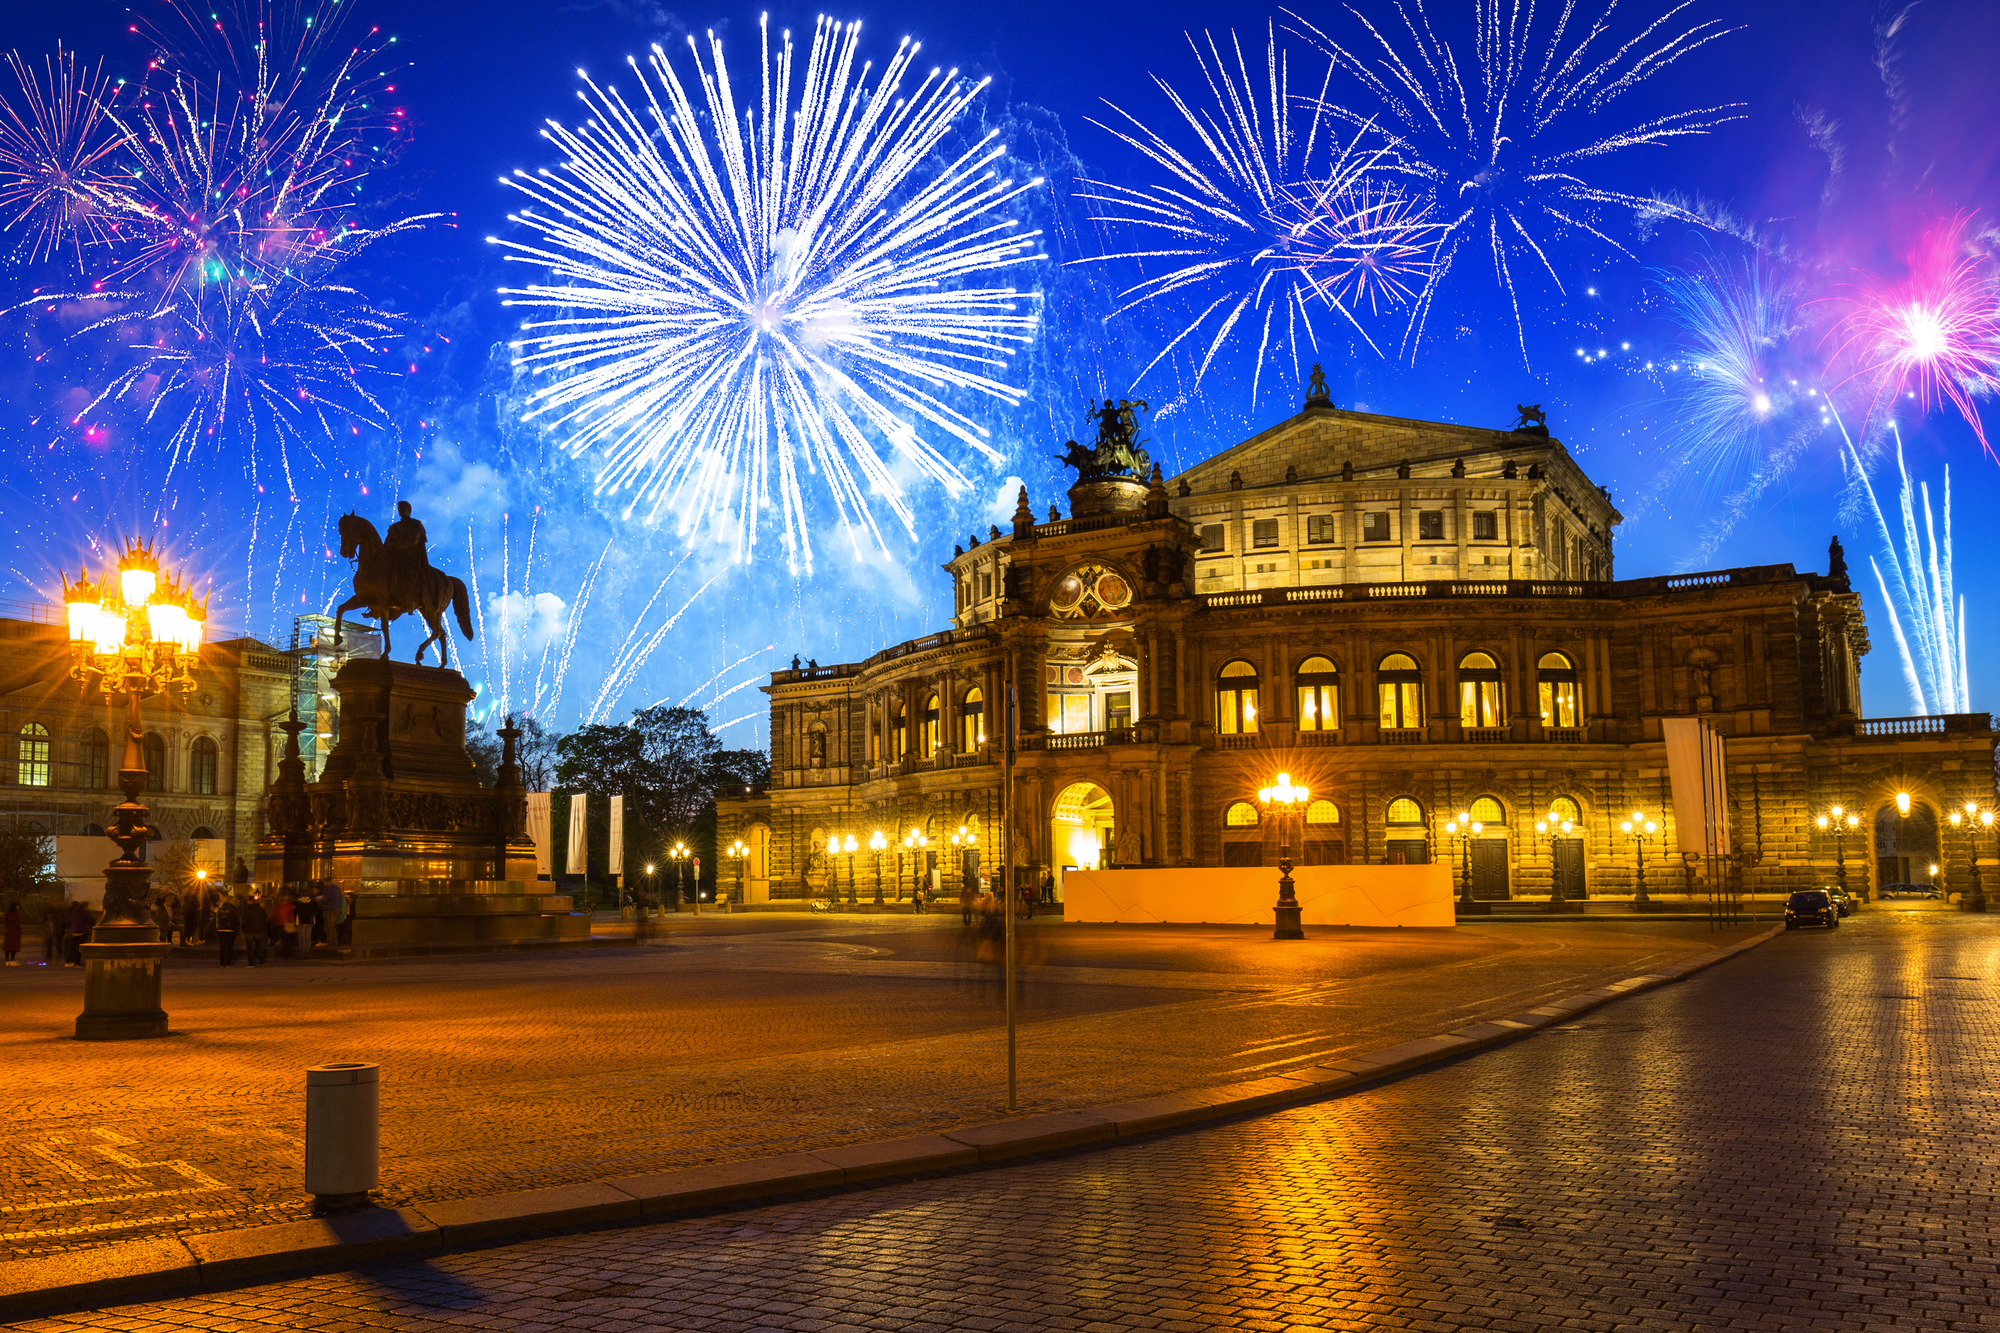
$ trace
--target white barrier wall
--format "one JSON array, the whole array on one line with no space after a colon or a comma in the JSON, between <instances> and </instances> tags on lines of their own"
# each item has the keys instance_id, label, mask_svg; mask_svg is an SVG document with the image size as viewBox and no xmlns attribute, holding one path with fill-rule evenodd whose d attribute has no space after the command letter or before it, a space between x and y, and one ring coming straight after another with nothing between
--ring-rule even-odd
<instances>
[{"instance_id":1,"label":"white barrier wall","mask_svg":"<svg viewBox=\"0 0 2000 1333\"><path fill-rule=\"evenodd\" d=\"M1066 871L1063 878L1064 921L1085 922L1271 925L1278 892L1278 870L1274 867L1187 868ZM1292 872L1304 925L1387 927L1454 927L1452 868L1443 864L1416 865L1301 866Z\"/></svg>"},{"instance_id":2,"label":"white barrier wall","mask_svg":"<svg viewBox=\"0 0 2000 1333\"><path fill-rule=\"evenodd\" d=\"M102 905L105 880L104 868L119 855L118 847L103 835L60 835L55 838L57 874L65 880L69 898L82 901L94 907ZM226 881L231 867L224 861L228 843L222 839L193 840L196 856L213 866L219 880ZM172 844L169 840L148 843L148 860Z\"/></svg>"}]
</instances>

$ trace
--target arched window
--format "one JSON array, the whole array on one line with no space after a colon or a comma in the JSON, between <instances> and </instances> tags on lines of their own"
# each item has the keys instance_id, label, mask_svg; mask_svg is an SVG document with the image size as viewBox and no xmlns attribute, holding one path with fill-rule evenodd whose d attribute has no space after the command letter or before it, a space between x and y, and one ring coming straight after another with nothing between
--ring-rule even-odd
<instances>
[{"instance_id":1,"label":"arched window","mask_svg":"<svg viewBox=\"0 0 2000 1333\"><path fill-rule=\"evenodd\" d=\"M1396 653L1383 658L1377 668L1380 726L1385 729L1409 729L1421 727L1423 723L1421 703L1421 675L1414 660L1406 654Z\"/></svg>"},{"instance_id":2,"label":"arched window","mask_svg":"<svg viewBox=\"0 0 2000 1333\"><path fill-rule=\"evenodd\" d=\"M1538 662L1538 688L1540 719L1544 727L1573 728L1579 726L1578 713L1577 674L1570 659L1560 653L1552 652L1543 655Z\"/></svg>"},{"instance_id":3,"label":"arched window","mask_svg":"<svg viewBox=\"0 0 2000 1333\"><path fill-rule=\"evenodd\" d=\"M1258 826L1260 822L1260 812L1254 803L1247 801L1235 801L1226 808L1224 823L1226 828L1249 828Z\"/></svg>"},{"instance_id":4,"label":"arched window","mask_svg":"<svg viewBox=\"0 0 2000 1333\"><path fill-rule=\"evenodd\" d=\"M1424 823L1424 814L1421 806L1415 801L1406 797L1399 797L1389 803L1385 812L1385 823L1392 826L1412 826L1421 828Z\"/></svg>"},{"instance_id":5,"label":"arched window","mask_svg":"<svg viewBox=\"0 0 2000 1333\"><path fill-rule=\"evenodd\" d=\"M1565 822L1575 825L1580 825L1582 821L1580 806L1573 798L1565 795L1558 795L1549 802L1549 821L1558 826Z\"/></svg>"},{"instance_id":6,"label":"arched window","mask_svg":"<svg viewBox=\"0 0 2000 1333\"><path fill-rule=\"evenodd\" d=\"M1306 808L1304 821L1305 827L1301 840L1301 852L1304 863L1310 865L1329 865L1346 863L1346 847L1341 828L1341 811L1335 803L1324 799L1314 799Z\"/></svg>"},{"instance_id":7,"label":"arched window","mask_svg":"<svg viewBox=\"0 0 2000 1333\"><path fill-rule=\"evenodd\" d=\"M1505 726L1501 676L1494 658L1483 652L1468 653L1460 662L1458 670L1461 726L1468 728L1495 728Z\"/></svg>"},{"instance_id":8,"label":"arched window","mask_svg":"<svg viewBox=\"0 0 2000 1333\"><path fill-rule=\"evenodd\" d=\"M219 764L219 752L216 742L211 738L205 736L195 739L190 751L189 791L198 795L215 795L218 788Z\"/></svg>"},{"instance_id":9,"label":"arched window","mask_svg":"<svg viewBox=\"0 0 2000 1333\"><path fill-rule=\"evenodd\" d=\"M1301 663L1297 671L1298 723L1300 731L1331 731L1339 729L1341 717L1339 704L1337 668L1329 658L1314 655Z\"/></svg>"},{"instance_id":10,"label":"arched window","mask_svg":"<svg viewBox=\"0 0 2000 1333\"><path fill-rule=\"evenodd\" d=\"M51 744L47 727L37 722L29 722L20 729L18 741L17 766L17 782L23 786L46 787L51 785Z\"/></svg>"},{"instance_id":11,"label":"arched window","mask_svg":"<svg viewBox=\"0 0 2000 1333\"><path fill-rule=\"evenodd\" d=\"M143 761L147 773L146 790L156 792L165 790L166 776L166 748L164 740L156 732L144 734L142 742Z\"/></svg>"},{"instance_id":12,"label":"arched window","mask_svg":"<svg viewBox=\"0 0 2000 1333\"><path fill-rule=\"evenodd\" d=\"M974 753L986 744L983 710L983 691L976 687L969 690L965 696L962 709L962 751L969 754Z\"/></svg>"},{"instance_id":13,"label":"arched window","mask_svg":"<svg viewBox=\"0 0 2000 1333\"><path fill-rule=\"evenodd\" d=\"M190 835L191 840L197 841L208 840L214 840L216 836L213 830L206 826L197 826Z\"/></svg>"},{"instance_id":14,"label":"arched window","mask_svg":"<svg viewBox=\"0 0 2000 1333\"><path fill-rule=\"evenodd\" d=\"M933 692L927 696L923 707L922 720L921 754L925 758L935 757L941 746L941 702L937 693Z\"/></svg>"},{"instance_id":15,"label":"arched window","mask_svg":"<svg viewBox=\"0 0 2000 1333\"><path fill-rule=\"evenodd\" d=\"M1340 810L1334 803L1323 799L1311 801L1306 810L1305 821L1309 827L1317 826L1338 825L1340 821Z\"/></svg>"},{"instance_id":16,"label":"arched window","mask_svg":"<svg viewBox=\"0 0 2000 1333\"><path fill-rule=\"evenodd\" d=\"M109 740L107 734L101 729L93 727L86 732L82 741L81 772L84 787L93 790L107 789L109 785Z\"/></svg>"},{"instance_id":17,"label":"arched window","mask_svg":"<svg viewBox=\"0 0 2000 1333\"><path fill-rule=\"evenodd\" d=\"M1481 796L1473 801L1469 809L1472 820L1490 828L1504 824L1506 817L1504 808L1498 800L1490 796Z\"/></svg>"},{"instance_id":18,"label":"arched window","mask_svg":"<svg viewBox=\"0 0 2000 1333\"><path fill-rule=\"evenodd\" d=\"M1248 661L1236 660L1225 665L1220 672L1217 697L1217 731L1222 735L1253 734L1258 731L1258 670Z\"/></svg>"},{"instance_id":19,"label":"arched window","mask_svg":"<svg viewBox=\"0 0 2000 1333\"><path fill-rule=\"evenodd\" d=\"M1389 864L1425 864L1429 862L1427 833L1424 808L1411 797L1398 797L1389 802L1384 813L1384 843L1385 861Z\"/></svg>"},{"instance_id":20,"label":"arched window","mask_svg":"<svg viewBox=\"0 0 2000 1333\"><path fill-rule=\"evenodd\" d=\"M907 710L903 701L899 697L891 706L889 747L891 762L899 762L906 756L908 743Z\"/></svg>"}]
</instances>

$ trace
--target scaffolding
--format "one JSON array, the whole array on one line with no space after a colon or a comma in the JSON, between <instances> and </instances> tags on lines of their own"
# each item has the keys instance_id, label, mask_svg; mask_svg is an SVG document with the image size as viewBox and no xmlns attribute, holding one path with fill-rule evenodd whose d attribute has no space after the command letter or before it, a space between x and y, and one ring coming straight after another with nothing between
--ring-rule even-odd
<instances>
[{"instance_id":1,"label":"scaffolding","mask_svg":"<svg viewBox=\"0 0 2000 1333\"><path fill-rule=\"evenodd\" d=\"M373 631L350 624L346 626L342 643L336 646L334 617L320 614L306 614L295 617L288 654L292 669L292 705L299 719L308 724L298 737L307 782L318 781L339 734L339 698L331 682L348 659L380 657L379 636Z\"/></svg>"}]
</instances>

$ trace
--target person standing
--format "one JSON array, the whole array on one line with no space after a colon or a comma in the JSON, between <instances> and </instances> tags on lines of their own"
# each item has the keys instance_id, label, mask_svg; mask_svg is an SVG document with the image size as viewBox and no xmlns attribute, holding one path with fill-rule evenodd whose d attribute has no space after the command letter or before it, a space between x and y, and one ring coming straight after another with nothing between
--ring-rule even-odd
<instances>
[{"instance_id":1,"label":"person standing","mask_svg":"<svg viewBox=\"0 0 2000 1333\"><path fill-rule=\"evenodd\" d=\"M172 943L172 914L165 896L154 901L151 916L162 942Z\"/></svg>"},{"instance_id":2,"label":"person standing","mask_svg":"<svg viewBox=\"0 0 2000 1333\"><path fill-rule=\"evenodd\" d=\"M235 861L235 865L231 875L231 881L232 885L248 886L251 882L251 873L242 857L238 856Z\"/></svg>"},{"instance_id":3,"label":"person standing","mask_svg":"<svg viewBox=\"0 0 2000 1333\"><path fill-rule=\"evenodd\" d=\"M17 956L21 943L21 918L18 902L10 902L4 915L4 922L0 924L0 951L5 953L5 966L11 967L18 966Z\"/></svg>"},{"instance_id":4,"label":"person standing","mask_svg":"<svg viewBox=\"0 0 2000 1333\"><path fill-rule=\"evenodd\" d=\"M268 943L269 917L259 895L252 894L242 910L242 929L247 965L254 967L264 965Z\"/></svg>"},{"instance_id":5,"label":"person standing","mask_svg":"<svg viewBox=\"0 0 2000 1333\"><path fill-rule=\"evenodd\" d=\"M293 958L297 942L297 910L295 900L291 894L286 894L275 909L273 918L279 932L280 956L288 962Z\"/></svg>"},{"instance_id":6,"label":"person standing","mask_svg":"<svg viewBox=\"0 0 2000 1333\"><path fill-rule=\"evenodd\" d=\"M89 907L79 899L71 904L67 925L65 967L82 967L80 948L87 941L93 922Z\"/></svg>"},{"instance_id":7,"label":"person standing","mask_svg":"<svg viewBox=\"0 0 2000 1333\"><path fill-rule=\"evenodd\" d=\"M215 914L214 928L218 943L219 967L233 967L240 922L240 918L233 896L225 892L220 895Z\"/></svg>"},{"instance_id":8,"label":"person standing","mask_svg":"<svg viewBox=\"0 0 2000 1333\"><path fill-rule=\"evenodd\" d=\"M42 921L44 940L44 966L52 965L61 955L59 941L62 931L62 915L59 903L52 901L45 905Z\"/></svg>"},{"instance_id":9,"label":"person standing","mask_svg":"<svg viewBox=\"0 0 2000 1333\"><path fill-rule=\"evenodd\" d=\"M194 947L197 938L199 925L199 901L196 893L188 892L182 895L182 929L180 943L182 947Z\"/></svg>"}]
</instances>

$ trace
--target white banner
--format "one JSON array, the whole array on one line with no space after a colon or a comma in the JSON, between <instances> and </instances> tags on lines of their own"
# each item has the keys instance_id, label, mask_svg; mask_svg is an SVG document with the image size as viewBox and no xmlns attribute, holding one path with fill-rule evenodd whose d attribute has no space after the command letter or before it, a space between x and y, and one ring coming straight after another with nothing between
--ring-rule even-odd
<instances>
[{"instance_id":1,"label":"white banner","mask_svg":"<svg viewBox=\"0 0 2000 1333\"><path fill-rule=\"evenodd\" d=\"M568 835L566 857L566 874L585 874L587 861L587 794L577 793L569 797Z\"/></svg>"},{"instance_id":2,"label":"white banner","mask_svg":"<svg viewBox=\"0 0 2000 1333\"><path fill-rule=\"evenodd\" d=\"M609 856L608 873L619 876L623 871L624 795L610 796L609 815Z\"/></svg>"},{"instance_id":3,"label":"white banner","mask_svg":"<svg viewBox=\"0 0 2000 1333\"><path fill-rule=\"evenodd\" d=\"M546 879L551 872L551 792L532 792L527 794L527 819L528 833L535 846L537 874Z\"/></svg>"},{"instance_id":4,"label":"white banner","mask_svg":"<svg viewBox=\"0 0 2000 1333\"><path fill-rule=\"evenodd\" d=\"M1662 729L1669 771L1679 850L1684 853L1728 855L1732 849L1728 824L1724 738L1701 718L1662 718Z\"/></svg>"}]
</instances>

